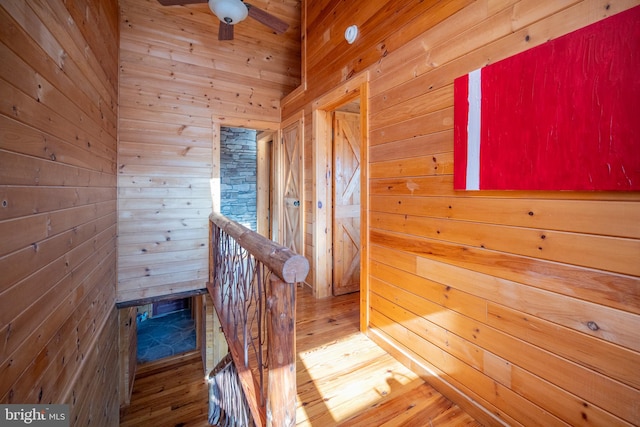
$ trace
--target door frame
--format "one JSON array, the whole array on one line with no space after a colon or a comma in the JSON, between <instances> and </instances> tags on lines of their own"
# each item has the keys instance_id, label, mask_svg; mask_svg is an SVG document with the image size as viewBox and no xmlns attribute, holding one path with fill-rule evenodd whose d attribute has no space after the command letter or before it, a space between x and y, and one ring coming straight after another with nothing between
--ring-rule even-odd
<instances>
[{"instance_id":1,"label":"door frame","mask_svg":"<svg viewBox=\"0 0 640 427\"><path fill-rule=\"evenodd\" d=\"M332 111L355 100L360 99L361 141L360 151L361 159L361 171L360 181L361 189L360 228L361 232L360 253L360 330L365 331L368 324L368 246L369 212L368 199L368 91L369 75L368 71L360 74L345 82L312 103L313 119L313 154L312 171L314 187L312 208L314 213L313 230L315 267L313 281L313 290L316 298L332 297L332 266L333 258L331 241L332 235L333 208L332 203L332 169L333 155L332 128Z\"/></svg>"},{"instance_id":2,"label":"door frame","mask_svg":"<svg viewBox=\"0 0 640 427\"><path fill-rule=\"evenodd\" d=\"M278 139L278 132L259 130L257 133L257 166L256 181L257 199L256 203L257 217L257 232L268 239L272 239L272 220L273 216L272 211L273 201L274 171L273 154L274 150L274 146Z\"/></svg>"},{"instance_id":3,"label":"door frame","mask_svg":"<svg viewBox=\"0 0 640 427\"><path fill-rule=\"evenodd\" d=\"M227 116L223 117L217 116L212 116L212 163L210 185L213 212L220 213L221 203L221 167L220 160L221 138L221 127L243 128L273 132L276 139L280 137L280 122L265 121ZM202 330L201 337L197 338L198 344L202 346L202 357L206 373L210 372L227 353L226 339L220 326L218 318L214 311L213 304L210 296L206 293L202 298ZM207 247L209 251L210 239L207 239ZM209 347L213 351L206 351Z\"/></svg>"}]
</instances>

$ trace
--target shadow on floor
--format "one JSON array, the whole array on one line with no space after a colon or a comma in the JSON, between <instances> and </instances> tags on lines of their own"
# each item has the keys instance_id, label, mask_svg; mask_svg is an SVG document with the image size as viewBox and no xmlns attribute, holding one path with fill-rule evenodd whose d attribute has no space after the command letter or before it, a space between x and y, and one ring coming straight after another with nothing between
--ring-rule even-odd
<instances>
[{"instance_id":1,"label":"shadow on floor","mask_svg":"<svg viewBox=\"0 0 640 427\"><path fill-rule=\"evenodd\" d=\"M137 362L141 364L172 356L196 349L196 335L194 321L191 317L191 309L186 309L158 317L151 318L140 322L137 326Z\"/></svg>"}]
</instances>

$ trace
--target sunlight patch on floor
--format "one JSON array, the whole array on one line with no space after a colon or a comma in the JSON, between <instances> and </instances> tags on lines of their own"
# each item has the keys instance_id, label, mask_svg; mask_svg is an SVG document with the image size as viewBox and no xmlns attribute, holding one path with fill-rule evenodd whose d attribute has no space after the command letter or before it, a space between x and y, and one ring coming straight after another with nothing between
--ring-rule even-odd
<instances>
[{"instance_id":1,"label":"sunlight patch on floor","mask_svg":"<svg viewBox=\"0 0 640 427\"><path fill-rule=\"evenodd\" d=\"M336 425L378 403L420 378L396 361L361 333L355 333L298 354L298 391L297 426L325 426Z\"/></svg>"}]
</instances>

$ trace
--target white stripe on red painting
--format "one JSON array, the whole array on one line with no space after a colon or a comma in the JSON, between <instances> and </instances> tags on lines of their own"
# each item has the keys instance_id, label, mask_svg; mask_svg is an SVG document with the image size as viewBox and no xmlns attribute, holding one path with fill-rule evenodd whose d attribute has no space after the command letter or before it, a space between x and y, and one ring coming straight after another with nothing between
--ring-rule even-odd
<instances>
[{"instance_id":1,"label":"white stripe on red painting","mask_svg":"<svg viewBox=\"0 0 640 427\"><path fill-rule=\"evenodd\" d=\"M477 69L469 73L468 84L468 102L469 106L468 113L467 136L467 155L466 190L479 190L480 180L480 154L481 110L481 101L482 97L481 88L481 69Z\"/></svg>"}]
</instances>

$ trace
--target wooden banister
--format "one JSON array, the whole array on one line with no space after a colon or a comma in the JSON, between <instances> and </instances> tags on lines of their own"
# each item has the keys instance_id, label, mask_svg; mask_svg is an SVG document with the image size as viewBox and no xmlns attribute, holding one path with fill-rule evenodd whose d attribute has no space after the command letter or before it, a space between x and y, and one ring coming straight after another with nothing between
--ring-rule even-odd
<instances>
[{"instance_id":1,"label":"wooden banister","mask_svg":"<svg viewBox=\"0 0 640 427\"><path fill-rule=\"evenodd\" d=\"M211 225L210 281L207 285L231 353L233 357L256 425L286 427L295 425L296 399L295 297L296 283L303 281L308 273L309 265L307 259L218 213L212 213L210 217ZM263 382L263 345L268 346L268 369L266 388ZM251 357L249 353L252 349L256 352ZM266 399L262 398L266 391Z\"/></svg>"},{"instance_id":2,"label":"wooden banister","mask_svg":"<svg viewBox=\"0 0 640 427\"><path fill-rule=\"evenodd\" d=\"M303 256L295 253L289 249L276 243L228 218L218 213L213 212L210 216L210 220L235 240L254 257L261 262L271 271L281 278L286 283L292 283L302 282L306 277L309 271L309 264L307 259Z\"/></svg>"}]
</instances>

